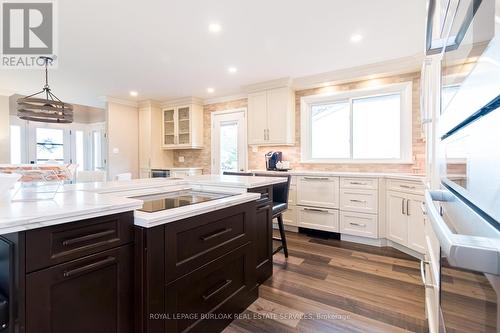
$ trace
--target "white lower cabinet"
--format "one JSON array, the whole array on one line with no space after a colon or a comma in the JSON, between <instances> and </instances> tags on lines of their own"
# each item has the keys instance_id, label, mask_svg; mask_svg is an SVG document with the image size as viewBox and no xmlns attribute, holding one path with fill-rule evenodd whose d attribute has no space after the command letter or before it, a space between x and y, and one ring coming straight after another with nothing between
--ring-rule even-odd
<instances>
[{"instance_id":1,"label":"white lower cabinet","mask_svg":"<svg viewBox=\"0 0 500 333\"><path fill-rule=\"evenodd\" d=\"M424 225L425 217L422 211L422 205L424 201L424 197L417 195L407 195L407 205L408 227L408 247L420 253L425 253L425 227Z\"/></svg>"},{"instance_id":2,"label":"white lower cabinet","mask_svg":"<svg viewBox=\"0 0 500 333\"><path fill-rule=\"evenodd\" d=\"M300 176L297 181L297 201L298 205L331 208L339 208L339 177L304 176Z\"/></svg>"},{"instance_id":3,"label":"white lower cabinet","mask_svg":"<svg viewBox=\"0 0 500 333\"><path fill-rule=\"evenodd\" d=\"M298 226L300 227L320 230L334 232L339 232L339 211L335 209L331 209L311 207L298 207Z\"/></svg>"},{"instance_id":4,"label":"white lower cabinet","mask_svg":"<svg viewBox=\"0 0 500 333\"><path fill-rule=\"evenodd\" d=\"M340 211L340 233L364 237L374 238L378 238L378 225L377 221L378 217L377 215L355 212L352 212Z\"/></svg>"},{"instance_id":5,"label":"white lower cabinet","mask_svg":"<svg viewBox=\"0 0 500 333\"><path fill-rule=\"evenodd\" d=\"M352 211L375 214L378 212L378 194L377 190L351 189L340 189L340 209L347 211Z\"/></svg>"},{"instance_id":6,"label":"white lower cabinet","mask_svg":"<svg viewBox=\"0 0 500 333\"><path fill-rule=\"evenodd\" d=\"M392 191L387 191L387 207L386 211L387 219L387 233L390 240L405 246L420 253L425 253L424 216L421 209L421 205L423 201L423 197L418 195Z\"/></svg>"},{"instance_id":7,"label":"white lower cabinet","mask_svg":"<svg viewBox=\"0 0 500 333\"><path fill-rule=\"evenodd\" d=\"M291 205L289 205L287 210L283 213L283 221L284 225L295 226L299 225L298 224L297 217L297 206Z\"/></svg>"}]
</instances>

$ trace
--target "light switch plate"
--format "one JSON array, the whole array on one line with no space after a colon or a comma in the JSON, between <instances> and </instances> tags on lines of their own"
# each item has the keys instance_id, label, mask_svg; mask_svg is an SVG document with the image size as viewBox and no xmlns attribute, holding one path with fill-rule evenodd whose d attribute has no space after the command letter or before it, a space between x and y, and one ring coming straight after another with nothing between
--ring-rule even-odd
<instances>
[{"instance_id":1,"label":"light switch plate","mask_svg":"<svg viewBox=\"0 0 500 333\"><path fill-rule=\"evenodd\" d=\"M113 150L112 150L114 154L119 154L119 148L115 148L117 147L113 148Z\"/></svg>"}]
</instances>

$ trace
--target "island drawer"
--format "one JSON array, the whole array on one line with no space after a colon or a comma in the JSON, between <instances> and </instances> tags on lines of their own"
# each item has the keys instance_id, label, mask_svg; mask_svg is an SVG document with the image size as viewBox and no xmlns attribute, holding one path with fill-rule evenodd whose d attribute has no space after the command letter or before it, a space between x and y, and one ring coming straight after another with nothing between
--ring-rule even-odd
<instances>
[{"instance_id":1,"label":"island drawer","mask_svg":"<svg viewBox=\"0 0 500 333\"><path fill-rule=\"evenodd\" d=\"M116 214L94 218L37 229L30 230L26 232L26 271L30 272L99 252L115 247L123 245L133 241L134 234L133 227L133 212L125 212L127 213Z\"/></svg>"},{"instance_id":2,"label":"island drawer","mask_svg":"<svg viewBox=\"0 0 500 333\"><path fill-rule=\"evenodd\" d=\"M247 243L224 256L171 283L166 286L165 313L175 320L166 320L166 332L184 332L190 325L196 325L190 328L196 330L197 325L202 326L200 322L196 322L201 316L219 308L223 304L230 304L233 299L244 297L255 283L255 278L251 272L255 269L252 265L251 246ZM183 314L190 314L193 318L176 319ZM228 315L235 314L233 309Z\"/></svg>"},{"instance_id":3,"label":"island drawer","mask_svg":"<svg viewBox=\"0 0 500 333\"><path fill-rule=\"evenodd\" d=\"M166 224L164 232L165 238L166 278L167 282L172 281L248 242L253 238L255 213L255 202L250 202L201 215Z\"/></svg>"}]
</instances>

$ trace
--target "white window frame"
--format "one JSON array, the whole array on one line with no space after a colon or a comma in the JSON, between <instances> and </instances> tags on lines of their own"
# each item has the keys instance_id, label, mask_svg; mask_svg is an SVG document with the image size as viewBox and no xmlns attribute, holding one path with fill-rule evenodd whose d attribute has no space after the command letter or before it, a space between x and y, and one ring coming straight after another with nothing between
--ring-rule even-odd
<instances>
[{"instance_id":1,"label":"white window frame","mask_svg":"<svg viewBox=\"0 0 500 333\"><path fill-rule=\"evenodd\" d=\"M337 163L348 164L374 164L378 163L387 164L412 164L412 82L398 83L347 91L337 92L333 92L317 95L305 96L301 98L301 163L326 163L333 164ZM352 158L352 154L353 132L351 127L350 134L350 142L351 158L312 158L311 115L311 109L313 105L330 103L349 102L350 108L351 126L352 128L352 103L353 99L357 99L384 95L398 93L401 93L401 107L400 142L401 150L399 159L356 159Z\"/></svg>"},{"instance_id":2,"label":"white window frame","mask_svg":"<svg viewBox=\"0 0 500 333\"><path fill-rule=\"evenodd\" d=\"M84 170L94 170L93 159L93 148L92 132L97 131L102 133L105 138L105 122L89 123L81 123L61 124L43 123L31 122L20 119L16 116L10 115L10 125L21 126L21 147L24 147L21 152L21 164L29 164L33 161L36 161L36 137L35 132L37 127L64 129L64 139L67 144L65 148L64 155L65 163L71 163L76 162L76 151L74 135L76 131L82 131L84 140ZM105 155L103 152L103 159L102 164L106 165Z\"/></svg>"},{"instance_id":3,"label":"white window frame","mask_svg":"<svg viewBox=\"0 0 500 333\"><path fill-rule=\"evenodd\" d=\"M218 115L222 115L236 113L243 113L244 120L242 124L243 137L243 141L242 145L244 148L241 152L239 151L241 157L244 163L244 170L248 170L248 155L247 151L248 145L248 139L247 124L248 120L247 113L247 108L237 108L233 109L223 110L211 112L211 172L217 169L216 161L219 157L214 155L218 152L219 148L215 146L216 141L215 137L214 126L215 117Z\"/></svg>"}]
</instances>

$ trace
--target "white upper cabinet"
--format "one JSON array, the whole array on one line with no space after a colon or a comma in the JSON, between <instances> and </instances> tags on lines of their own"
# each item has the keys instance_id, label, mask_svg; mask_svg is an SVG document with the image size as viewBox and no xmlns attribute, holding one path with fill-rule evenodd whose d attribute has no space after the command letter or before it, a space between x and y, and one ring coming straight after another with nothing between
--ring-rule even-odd
<instances>
[{"instance_id":1,"label":"white upper cabinet","mask_svg":"<svg viewBox=\"0 0 500 333\"><path fill-rule=\"evenodd\" d=\"M171 152L163 150L160 138L162 134L162 111L159 103L148 101L140 102L139 109L139 158L140 178L149 178L151 169L161 169L171 165L173 157Z\"/></svg>"},{"instance_id":2,"label":"white upper cabinet","mask_svg":"<svg viewBox=\"0 0 500 333\"><path fill-rule=\"evenodd\" d=\"M162 136L161 140L163 149L199 149L203 148L203 105L192 102L188 104L174 104L164 106L162 110Z\"/></svg>"},{"instance_id":3,"label":"white upper cabinet","mask_svg":"<svg viewBox=\"0 0 500 333\"><path fill-rule=\"evenodd\" d=\"M248 94L248 145L291 145L295 143L295 108L294 91L287 87L283 87Z\"/></svg>"},{"instance_id":4,"label":"white upper cabinet","mask_svg":"<svg viewBox=\"0 0 500 333\"><path fill-rule=\"evenodd\" d=\"M263 92L253 93L248 95L248 144L266 144L267 132L267 92Z\"/></svg>"}]
</instances>

